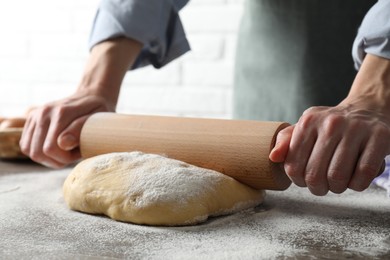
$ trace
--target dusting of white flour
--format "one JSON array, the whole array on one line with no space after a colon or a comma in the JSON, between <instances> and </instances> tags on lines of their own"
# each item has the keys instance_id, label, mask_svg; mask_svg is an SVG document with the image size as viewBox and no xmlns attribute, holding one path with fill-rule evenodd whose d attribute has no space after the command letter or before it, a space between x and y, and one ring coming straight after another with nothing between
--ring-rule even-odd
<instances>
[{"instance_id":1,"label":"dusting of white flour","mask_svg":"<svg viewBox=\"0 0 390 260\"><path fill-rule=\"evenodd\" d=\"M17 165L0 162L0 181L3 190L11 191L0 194L0 253L2 259L246 259L390 259L390 201L383 190L372 189L359 193L349 191L341 195L330 194L324 197L315 197L305 190L292 186L289 190L282 192L269 192L264 205L233 215L211 219L202 225L189 227L168 227L160 228L135 225L114 221L108 218L77 213L68 209L64 203L61 190L63 181L70 171L69 169L51 172L33 166Z\"/></svg>"},{"instance_id":2,"label":"dusting of white flour","mask_svg":"<svg viewBox=\"0 0 390 260\"><path fill-rule=\"evenodd\" d=\"M215 171L194 166L184 162L153 154L147 154L140 152L123 152L99 155L79 163L68 178L64 185L65 199L71 209L83 212L107 215L114 219L127 222L152 225L174 226L194 224L204 221L210 216L225 215L255 206L262 202L265 192L258 191L236 181L232 178Z\"/></svg>"},{"instance_id":3,"label":"dusting of white flour","mask_svg":"<svg viewBox=\"0 0 390 260\"><path fill-rule=\"evenodd\" d=\"M123 186L129 187L126 193L128 197L136 197L136 205L139 207L144 207L151 203L155 203L172 201L179 207L187 204L189 200L199 196L209 190L215 191L221 180L219 173L197 167L178 161L170 159L169 164L164 161L165 157L153 154L143 154L139 152L134 152L130 153L112 153L99 156L88 164L92 172L97 172L106 169L114 164L120 163L125 161L131 164L131 179L127 180L129 183ZM130 175L127 170L123 175Z\"/></svg>"}]
</instances>

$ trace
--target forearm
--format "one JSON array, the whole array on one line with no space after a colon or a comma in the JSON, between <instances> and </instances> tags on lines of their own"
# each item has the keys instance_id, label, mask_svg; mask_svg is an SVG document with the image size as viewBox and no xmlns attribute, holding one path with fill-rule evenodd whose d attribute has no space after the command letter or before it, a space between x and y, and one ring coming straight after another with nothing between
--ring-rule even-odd
<instances>
[{"instance_id":1,"label":"forearm","mask_svg":"<svg viewBox=\"0 0 390 260\"><path fill-rule=\"evenodd\" d=\"M360 104L365 104L365 108L382 114L388 117L390 116L390 60L373 55L367 54L351 88L350 92L346 99L340 105L347 105L359 103Z\"/></svg>"},{"instance_id":2,"label":"forearm","mask_svg":"<svg viewBox=\"0 0 390 260\"><path fill-rule=\"evenodd\" d=\"M122 81L128 69L134 62L142 47L142 44L136 41L124 37L120 37L103 42L94 46L88 59L81 82L78 88L77 92L86 92L91 95L96 95L106 99L111 109L114 110L116 106Z\"/></svg>"}]
</instances>

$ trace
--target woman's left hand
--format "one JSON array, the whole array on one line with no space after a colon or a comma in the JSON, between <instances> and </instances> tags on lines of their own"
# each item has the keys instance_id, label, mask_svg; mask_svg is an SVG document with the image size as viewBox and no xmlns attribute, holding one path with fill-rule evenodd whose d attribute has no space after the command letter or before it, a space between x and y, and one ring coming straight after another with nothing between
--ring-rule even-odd
<instances>
[{"instance_id":1,"label":"woman's left hand","mask_svg":"<svg viewBox=\"0 0 390 260\"><path fill-rule=\"evenodd\" d=\"M342 193L348 188L357 191L362 191L368 187L374 178L383 171L383 162L386 155L390 154L390 61L369 54L365 59L347 98L335 107L313 107L306 110L299 120L298 123L283 130L278 134L276 144L269 157L272 162L283 162L286 173L295 184L302 187L308 187L311 192L316 195L325 195L329 191L336 193Z\"/></svg>"}]
</instances>

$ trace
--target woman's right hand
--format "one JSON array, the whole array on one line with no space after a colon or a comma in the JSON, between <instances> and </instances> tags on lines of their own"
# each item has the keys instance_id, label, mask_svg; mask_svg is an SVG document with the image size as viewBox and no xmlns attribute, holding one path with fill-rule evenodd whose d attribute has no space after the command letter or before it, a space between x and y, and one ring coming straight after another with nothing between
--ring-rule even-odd
<instances>
[{"instance_id":1,"label":"woman's right hand","mask_svg":"<svg viewBox=\"0 0 390 260\"><path fill-rule=\"evenodd\" d=\"M48 167L55 168L61 168L81 158L79 147L80 137L82 127L89 116L95 113L108 111L113 112L115 109L103 97L81 91L67 98L38 107L29 112L20 142L21 151L35 161Z\"/></svg>"},{"instance_id":2,"label":"woman's right hand","mask_svg":"<svg viewBox=\"0 0 390 260\"><path fill-rule=\"evenodd\" d=\"M123 79L127 71L134 62L142 47L142 44L134 40L123 37L117 37L100 43L93 47L86 66L84 74L77 92L71 96L34 109L29 113L20 142L20 147L23 153L30 157L33 160L46 166L54 168L61 168L79 159L81 155L79 149L80 135L82 127L89 116L97 112L101 112L105 111L114 112L116 107L120 88Z\"/></svg>"}]
</instances>

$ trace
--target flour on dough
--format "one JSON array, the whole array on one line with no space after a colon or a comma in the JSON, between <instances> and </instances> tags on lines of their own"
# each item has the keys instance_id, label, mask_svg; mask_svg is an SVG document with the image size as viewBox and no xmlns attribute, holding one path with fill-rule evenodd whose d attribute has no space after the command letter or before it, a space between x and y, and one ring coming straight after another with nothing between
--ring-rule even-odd
<instances>
[{"instance_id":1,"label":"flour on dough","mask_svg":"<svg viewBox=\"0 0 390 260\"><path fill-rule=\"evenodd\" d=\"M63 189L65 201L72 210L95 214L104 214L115 220L140 224L170 226L193 225L204 221L210 216L225 215L258 205L263 201L264 192L253 189L229 177L215 171L197 167L180 161L153 154L146 154L139 152L132 152L128 153L114 153L102 155L87 159L79 163L73 170L64 183Z\"/></svg>"}]
</instances>

